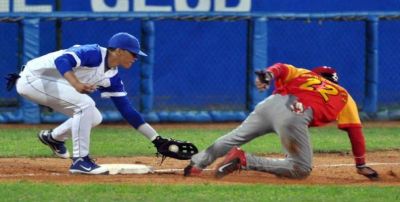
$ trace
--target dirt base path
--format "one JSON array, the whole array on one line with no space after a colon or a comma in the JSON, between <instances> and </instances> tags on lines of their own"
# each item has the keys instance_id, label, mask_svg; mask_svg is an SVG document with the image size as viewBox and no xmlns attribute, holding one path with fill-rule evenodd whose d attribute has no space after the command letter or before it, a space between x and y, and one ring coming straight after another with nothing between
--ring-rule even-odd
<instances>
[{"instance_id":1,"label":"dirt base path","mask_svg":"<svg viewBox=\"0 0 400 202\"><path fill-rule=\"evenodd\" d=\"M314 158L314 167L312 173L307 179L301 180L295 180L283 178L279 178L267 173L251 171L244 171L232 174L222 179L215 179L213 175L213 171L208 169L203 172L201 176L193 177L183 177L181 170L174 173L162 174L158 173L148 174L136 174L114 175L95 176L81 175L72 175L67 172L71 162L70 160L54 158L0 158L0 182L23 181L68 184L101 183L138 184L234 184L277 184L340 185L346 184L353 185L378 185L385 186L389 185L400 186L400 151L386 151L380 152L368 153L368 159L371 166L378 171L381 177L379 181L373 182L360 175L356 174L352 159L350 155L336 154L316 154ZM113 158L103 157L97 159L97 163L101 164L118 163L129 163L144 164L152 166L156 169L181 169L187 165L188 161L180 161L172 159L167 159L161 166L159 165L160 159L153 157L133 157ZM214 168L216 164L212 164L209 168Z\"/></svg>"}]
</instances>

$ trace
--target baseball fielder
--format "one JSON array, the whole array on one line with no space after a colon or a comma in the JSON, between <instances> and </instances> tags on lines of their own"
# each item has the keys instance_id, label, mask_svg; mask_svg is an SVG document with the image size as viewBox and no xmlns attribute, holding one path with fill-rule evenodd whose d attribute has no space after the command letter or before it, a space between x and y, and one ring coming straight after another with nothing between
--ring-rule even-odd
<instances>
[{"instance_id":1,"label":"baseball fielder","mask_svg":"<svg viewBox=\"0 0 400 202\"><path fill-rule=\"evenodd\" d=\"M239 127L218 139L207 149L193 156L190 163L184 170L184 176L200 174L202 170L217 158L226 154L224 161L219 165L216 171L216 177L222 177L238 169L244 169L262 171L289 178L306 178L312 170L312 159L313 155L309 137L309 127L316 127L337 120L339 129L346 131L350 140L358 173L372 179L378 179L378 173L366 165L365 154L365 143L356 103L347 91L338 84L338 77L334 69L326 66L316 68L311 71L287 64L277 63L265 70L257 72L256 85L258 89L263 90L267 89L272 79L274 79L276 88L273 94L258 104L255 109ZM286 154L286 159L274 159L259 157L245 152L237 147L250 141L255 138L270 132L274 132L278 134Z\"/></svg>"},{"instance_id":2,"label":"baseball fielder","mask_svg":"<svg viewBox=\"0 0 400 202\"><path fill-rule=\"evenodd\" d=\"M52 130L42 130L38 135L40 140L51 148L56 155L62 158L69 158L70 154L63 143L72 135L73 150L72 155L73 162L69 170L72 173L95 174L108 174L107 168L98 165L89 157L90 134L91 128L101 123L102 117L93 100L87 94L99 89L103 98L110 98L125 120L142 134L154 143L160 154L180 159L189 159L197 150L194 144L162 138L142 117L131 105L118 71L118 67L129 69L139 56L147 56L140 48L138 40L130 34L122 32L114 35L110 38L107 49L96 44L82 45L76 45L68 49L56 51L29 61L19 75L10 75L7 88L11 89L15 81L17 92L22 96L39 104L49 107L70 117L68 120ZM179 150L171 153L165 149L172 144L176 144ZM190 148L182 151L183 146Z\"/></svg>"}]
</instances>

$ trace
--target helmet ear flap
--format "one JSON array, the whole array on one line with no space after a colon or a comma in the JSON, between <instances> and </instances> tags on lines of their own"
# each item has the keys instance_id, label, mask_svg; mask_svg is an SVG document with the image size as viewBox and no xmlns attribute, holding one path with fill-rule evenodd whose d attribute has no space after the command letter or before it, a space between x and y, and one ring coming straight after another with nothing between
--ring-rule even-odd
<instances>
[{"instance_id":1,"label":"helmet ear flap","mask_svg":"<svg viewBox=\"0 0 400 202\"><path fill-rule=\"evenodd\" d=\"M337 84L338 84L338 82L339 78L336 72L335 71L332 75L332 80L334 81L331 81Z\"/></svg>"},{"instance_id":2,"label":"helmet ear flap","mask_svg":"<svg viewBox=\"0 0 400 202\"><path fill-rule=\"evenodd\" d=\"M320 66L322 67L317 67L311 70L315 73L319 75L320 75L326 79L331 81L332 82L337 84L339 79L339 78L335 69L331 67L325 66Z\"/></svg>"},{"instance_id":3,"label":"helmet ear flap","mask_svg":"<svg viewBox=\"0 0 400 202\"><path fill-rule=\"evenodd\" d=\"M326 79L334 83L338 84L338 77L336 73L321 73L320 75Z\"/></svg>"}]
</instances>

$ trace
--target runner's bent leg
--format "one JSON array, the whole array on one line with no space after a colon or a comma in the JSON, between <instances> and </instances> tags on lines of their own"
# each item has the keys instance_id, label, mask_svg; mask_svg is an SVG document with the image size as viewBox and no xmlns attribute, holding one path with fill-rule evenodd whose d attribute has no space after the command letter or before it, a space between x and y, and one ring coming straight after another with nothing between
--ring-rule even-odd
<instances>
[{"instance_id":1,"label":"runner's bent leg","mask_svg":"<svg viewBox=\"0 0 400 202\"><path fill-rule=\"evenodd\" d=\"M292 178L305 178L310 174L312 167L312 157L313 157L311 145L309 137L308 125L312 118L312 110L308 109L301 114L297 114L291 111L290 108L283 107L284 110L280 112L281 116L279 117L283 120L274 121L274 127L280 138L283 147L288 156L284 159L275 159L260 157L246 153L247 165L247 169L262 171L271 173L280 176Z\"/></svg>"},{"instance_id":2,"label":"runner's bent leg","mask_svg":"<svg viewBox=\"0 0 400 202\"><path fill-rule=\"evenodd\" d=\"M195 155L191 159L191 164L199 168L205 168L213 162L218 158L224 155L234 146L239 146L244 144L250 141L255 138L265 134L272 131L272 126L269 121L270 117L268 112L272 106L271 101L273 104L273 97L275 96L270 96L261 102L256 106L254 111L249 114L249 115L240 126L235 129L227 134L219 138L210 146L206 150L202 151Z\"/></svg>"}]
</instances>

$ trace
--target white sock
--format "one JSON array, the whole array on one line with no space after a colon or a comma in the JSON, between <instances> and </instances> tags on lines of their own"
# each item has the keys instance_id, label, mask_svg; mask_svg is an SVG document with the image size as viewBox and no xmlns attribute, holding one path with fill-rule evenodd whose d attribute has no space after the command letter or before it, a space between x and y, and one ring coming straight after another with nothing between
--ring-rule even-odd
<instances>
[{"instance_id":1,"label":"white sock","mask_svg":"<svg viewBox=\"0 0 400 202\"><path fill-rule=\"evenodd\" d=\"M70 118L64 122L60 125L54 129L53 130L52 135L53 139L60 141L65 141L71 136L72 118Z\"/></svg>"},{"instance_id":2,"label":"white sock","mask_svg":"<svg viewBox=\"0 0 400 202\"><path fill-rule=\"evenodd\" d=\"M137 130L147 138L151 141L153 141L158 136L159 136L157 132L147 123L140 125Z\"/></svg>"}]
</instances>

